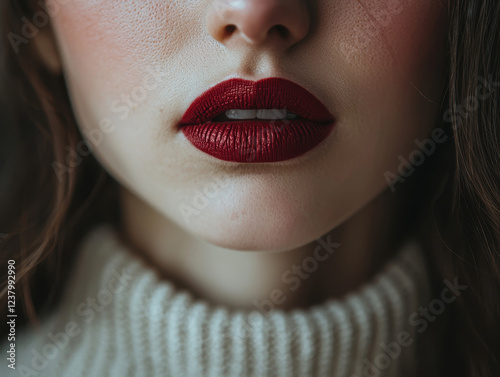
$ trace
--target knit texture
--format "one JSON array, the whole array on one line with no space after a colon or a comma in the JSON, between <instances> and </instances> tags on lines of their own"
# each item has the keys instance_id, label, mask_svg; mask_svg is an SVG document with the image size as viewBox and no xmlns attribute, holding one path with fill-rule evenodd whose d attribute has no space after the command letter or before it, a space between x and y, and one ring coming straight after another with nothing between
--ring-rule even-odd
<instances>
[{"instance_id":1,"label":"knit texture","mask_svg":"<svg viewBox=\"0 0 500 377\"><path fill-rule=\"evenodd\" d=\"M42 321L42 328L25 330L17 340L17 369L13 371L6 368L1 371L13 376L122 377L131 376L158 377L162 376L183 377L195 376L318 377L412 376L415 370L415 332L409 317L428 299L427 277L421 249L411 242L367 285L341 299L331 299L310 308L287 311L276 310L265 316L254 310L233 310L195 298L187 291L180 290L168 281L163 280L121 241L111 225L103 225L92 231L81 245L78 258L59 308ZM398 340L405 339L402 346L394 346Z\"/></svg>"}]
</instances>

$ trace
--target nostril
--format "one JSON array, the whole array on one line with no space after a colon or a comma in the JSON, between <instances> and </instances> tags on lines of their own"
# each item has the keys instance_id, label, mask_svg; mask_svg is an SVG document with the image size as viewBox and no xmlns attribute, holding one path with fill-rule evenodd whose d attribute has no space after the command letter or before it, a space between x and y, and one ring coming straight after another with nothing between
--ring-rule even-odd
<instances>
[{"instance_id":1,"label":"nostril","mask_svg":"<svg viewBox=\"0 0 500 377\"><path fill-rule=\"evenodd\" d=\"M272 44L282 50L286 50L300 42L307 37L310 28L311 18L308 1L294 0L218 0L213 2L213 6L208 7L205 22L207 30L213 39L229 48L233 48L241 45L254 48Z\"/></svg>"},{"instance_id":2,"label":"nostril","mask_svg":"<svg viewBox=\"0 0 500 377\"><path fill-rule=\"evenodd\" d=\"M281 38L286 39L289 37L290 33L289 29L282 25L274 25L269 31L270 34L274 32L278 34Z\"/></svg>"},{"instance_id":3,"label":"nostril","mask_svg":"<svg viewBox=\"0 0 500 377\"><path fill-rule=\"evenodd\" d=\"M232 25L227 25L225 28L225 36L228 37L232 35L236 30L236 26L231 24Z\"/></svg>"}]
</instances>

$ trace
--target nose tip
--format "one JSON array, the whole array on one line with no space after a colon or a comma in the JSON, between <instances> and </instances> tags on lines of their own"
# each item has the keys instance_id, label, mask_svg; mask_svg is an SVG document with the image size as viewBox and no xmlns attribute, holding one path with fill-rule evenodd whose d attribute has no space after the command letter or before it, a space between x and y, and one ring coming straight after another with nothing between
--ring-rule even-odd
<instances>
[{"instance_id":1,"label":"nose tip","mask_svg":"<svg viewBox=\"0 0 500 377\"><path fill-rule=\"evenodd\" d=\"M207 29L213 38L228 47L232 44L244 44L256 46L272 42L286 49L298 43L305 38L309 31L310 17L305 0L214 0L207 15Z\"/></svg>"}]
</instances>

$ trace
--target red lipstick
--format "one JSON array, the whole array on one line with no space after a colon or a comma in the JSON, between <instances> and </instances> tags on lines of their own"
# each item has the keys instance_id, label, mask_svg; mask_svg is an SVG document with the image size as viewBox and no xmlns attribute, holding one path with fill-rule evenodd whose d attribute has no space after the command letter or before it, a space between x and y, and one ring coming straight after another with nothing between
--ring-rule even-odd
<instances>
[{"instance_id":1,"label":"red lipstick","mask_svg":"<svg viewBox=\"0 0 500 377\"><path fill-rule=\"evenodd\" d=\"M285 161L300 156L317 146L329 135L335 122L334 117L316 97L304 88L290 81L276 78L268 78L257 82L238 79L225 81L210 89L195 100L181 119L180 128L187 139L198 149L221 160L242 163L255 163Z\"/></svg>"}]
</instances>

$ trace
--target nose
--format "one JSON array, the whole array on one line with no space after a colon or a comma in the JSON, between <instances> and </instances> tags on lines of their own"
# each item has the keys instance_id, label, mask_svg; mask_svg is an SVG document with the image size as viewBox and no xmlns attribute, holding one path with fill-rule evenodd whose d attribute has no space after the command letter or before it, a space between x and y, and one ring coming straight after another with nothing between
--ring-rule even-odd
<instances>
[{"instance_id":1,"label":"nose","mask_svg":"<svg viewBox=\"0 0 500 377\"><path fill-rule=\"evenodd\" d=\"M227 47L242 44L253 46L260 46L271 43L285 50L293 46L303 40L309 32L310 18L306 0L213 0L207 15L207 29L213 38Z\"/></svg>"}]
</instances>

